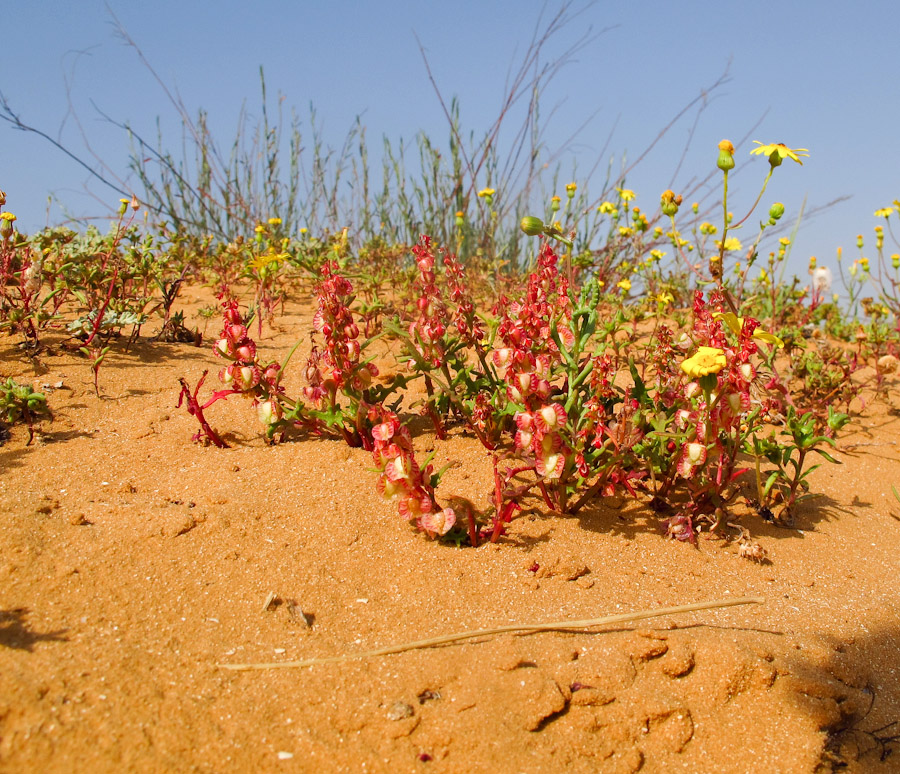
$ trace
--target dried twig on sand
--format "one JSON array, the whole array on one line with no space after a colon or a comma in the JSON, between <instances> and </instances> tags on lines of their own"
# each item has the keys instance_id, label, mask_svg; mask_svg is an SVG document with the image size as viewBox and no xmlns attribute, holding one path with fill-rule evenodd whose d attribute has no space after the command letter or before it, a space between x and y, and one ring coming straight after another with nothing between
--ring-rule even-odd
<instances>
[{"instance_id":1,"label":"dried twig on sand","mask_svg":"<svg viewBox=\"0 0 900 774\"><path fill-rule=\"evenodd\" d=\"M356 659L369 658L453 643L469 639L491 636L504 633L518 632L524 634L542 631L564 631L585 629L608 624L630 622L667 615L750 604L763 604L765 599L760 597L742 597L731 599L705 602L606 616L599 618L535 624L514 624L447 635L355 653L293 661L267 663L217 664L222 668L237 671L245 671L307 667L320 664L338 663Z\"/></svg>"}]
</instances>

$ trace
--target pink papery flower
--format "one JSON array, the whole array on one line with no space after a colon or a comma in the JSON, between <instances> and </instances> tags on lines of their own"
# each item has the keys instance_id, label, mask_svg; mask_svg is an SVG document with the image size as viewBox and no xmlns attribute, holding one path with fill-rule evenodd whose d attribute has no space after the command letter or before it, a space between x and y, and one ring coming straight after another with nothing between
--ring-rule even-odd
<instances>
[{"instance_id":1,"label":"pink papery flower","mask_svg":"<svg viewBox=\"0 0 900 774\"><path fill-rule=\"evenodd\" d=\"M685 478L691 478L698 467L703 465L707 458L707 450L704 444L697 442L690 442L684 444L677 466L677 470L680 475Z\"/></svg>"},{"instance_id":2,"label":"pink papery flower","mask_svg":"<svg viewBox=\"0 0 900 774\"><path fill-rule=\"evenodd\" d=\"M682 429L693 423L696 418L695 413L684 409L678 409L675 414L675 423L678 428Z\"/></svg>"},{"instance_id":3,"label":"pink papery flower","mask_svg":"<svg viewBox=\"0 0 900 774\"><path fill-rule=\"evenodd\" d=\"M412 458L408 458L403 453L388 462L385 468L385 474L390 481L408 480L417 472L415 462Z\"/></svg>"},{"instance_id":4,"label":"pink papery flower","mask_svg":"<svg viewBox=\"0 0 900 774\"><path fill-rule=\"evenodd\" d=\"M384 443L389 441L394 435L396 428L393 422L384 422L374 426L372 429L372 436L376 441Z\"/></svg>"},{"instance_id":5,"label":"pink papery flower","mask_svg":"<svg viewBox=\"0 0 900 774\"><path fill-rule=\"evenodd\" d=\"M399 497L398 511L404 519L417 521L418 526L433 535L443 534L452 527L449 514L444 514L443 521L436 520L437 516L429 523L442 529L434 529L424 526L422 518L427 515L434 515L438 510L434 500L430 464L423 472L416 463L411 437L408 430L394 413L379 406L368 406L368 419L372 423L373 459L381 473L377 482L378 491L386 500Z\"/></svg>"},{"instance_id":6,"label":"pink papery flower","mask_svg":"<svg viewBox=\"0 0 900 774\"><path fill-rule=\"evenodd\" d=\"M517 412L514 417L517 428L528 431L532 429L534 425L534 415L530 412Z\"/></svg>"},{"instance_id":7,"label":"pink papery flower","mask_svg":"<svg viewBox=\"0 0 900 774\"><path fill-rule=\"evenodd\" d=\"M572 347L575 343L575 335L568 326L560 325L557 329L560 339L564 346L568 348Z\"/></svg>"},{"instance_id":8,"label":"pink papery flower","mask_svg":"<svg viewBox=\"0 0 900 774\"><path fill-rule=\"evenodd\" d=\"M221 338L215 342L214 349L215 356L223 357L221 356L233 357L233 348L231 342L226 338Z\"/></svg>"},{"instance_id":9,"label":"pink papery flower","mask_svg":"<svg viewBox=\"0 0 900 774\"><path fill-rule=\"evenodd\" d=\"M667 520L662 523L666 531L666 535L671 538L679 541L695 543L696 539L691 517L688 515L680 515Z\"/></svg>"},{"instance_id":10,"label":"pink papery flower","mask_svg":"<svg viewBox=\"0 0 900 774\"><path fill-rule=\"evenodd\" d=\"M535 423L538 429L544 433L557 431L565 425L567 418L564 408L559 404L553 404L542 406L535 414Z\"/></svg>"},{"instance_id":11,"label":"pink papery flower","mask_svg":"<svg viewBox=\"0 0 900 774\"><path fill-rule=\"evenodd\" d=\"M409 521L418 520L425 515L431 513L432 509L432 502L430 497L424 492L412 492L414 493L400 499L398 503L398 510L401 517Z\"/></svg>"},{"instance_id":12,"label":"pink papery flower","mask_svg":"<svg viewBox=\"0 0 900 774\"><path fill-rule=\"evenodd\" d=\"M732 392L728 394L726 399L729 408L734 416L739 416L749 411L751 405L751 401L749 393L741 391L742 392Z\"/></svg>"},{"instance_id":13,"label":"pink papery flower","mask_svg":"<svg viewBox=\"0 0 900 774\"><path fill-rule=\"evenodd\" d=\"M449 507L437 512L430 512L422 515L419 520L419 526L426 531L430 533L444 535L452 529L456 522L456 516L455 511Z\"/></svg>"},{"instance_id":14,"label":"pink papery flower","mask_svg":"<svg viewBox=\"0 0 900 774\"><path fill-rule=\"evenodd\" d=\"M541 439L539 452L536 457L535 467L538 474L549 479L559 478L562 474L565 462L565 455L563 451L563 445L559 436L555 435L546 435Z\"/></svg>"},{"instance_id":15,"label":"pink papery flower","mask_svg":"<svg viewBox=\"0 0 900 774\"><path fill-rule=\"evenodd\" d=\"M409 494L409 489L405 480L394 481L390 481L385 474L381 474L376 481L376 489L383 498L387 500L391 500L401 495Z\"/></svg>"},{"instance_id":16,"label":"pink papery flower","mask_svg":"<svg viewBox=\"0 0 900 774\"><path fill-rule=\"evenodd\" d=\"M494 349L492 356L492 360L496 368L503 370L507 368L511 365L514 351L512 348L507 347L495 350Z\"/></svg>"},{"instance_id":17,"label":"pink papery flower","mask_svg":"<svg viewBox=\"0 0 900 774\"><path fill-rule=\"evenodd\" d=\"M524 450L530 448L533 440L533 431L520 429L516 431L515 438L515 444L517 448Z\"/></svg>"},{"instance_id":18,"label":"pink papery flower","mask_svg":"<svg viewBox=\"0 0 900 774\"><path fill-rule=\"evenodd\" d=\"M688 383L685 387L685 397L689 400L703 393L699 384L694 381Z\"/></svg>"}]
</instances>

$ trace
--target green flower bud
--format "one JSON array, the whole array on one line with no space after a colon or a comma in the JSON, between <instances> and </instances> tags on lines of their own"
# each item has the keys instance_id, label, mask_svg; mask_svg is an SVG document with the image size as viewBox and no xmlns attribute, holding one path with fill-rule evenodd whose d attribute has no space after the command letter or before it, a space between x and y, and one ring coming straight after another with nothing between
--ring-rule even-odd
<instances>
[{"instance_id":1,"label":"green flower bud","mask_svg":"<svg viewBox=\"0 0 900 774\"><path fill-rule=\"evenodd\" d=\"M16 220L16 216L9 212L0 213L0 236L4 239L8 239L12 236L14 228L12 224Z\"/></svg>"},{"instance_id":2,"label":"green flower bud","mask_svg":"<svg viewBox=\"0 0 900 774\"><path fill-rule=\"evenodd\" d=\"M542 220L533 216L525 216L520 223L520 227L523 232L529 236L537 236L543 233L544 228L544 224Z\"/></svg>"},{"instance_id":3,"label":"green flower bud","mask_svg":"<svg viewBox=\"0 0 900 774\"><path fill-rule=\"evenodd\" d=\"M718 168L724 172L727 172L735 167L735 162L733 157L734 153L734 146L729 140L723 140L718 144L719 152L717 163Z\"/></svg>"},{"instance_id":4,"label":"green flower bud","mask_svg":"<svg viewBox=\"0 0 900 774\"><path fill-rule=\"evenodd\" d=\"M672 217L678 212L682 199L681 195L676 195L672 190L665 190L661 196L661 210L664 215Z\"/></svg>"},{"instance_id":5,"label":"green flower bud","mask_svg":"<svg viewBox=\"0 0 900 774\"><path fill-rule=\"evenodd\" d=\"M770 207L769 214L770 218L776 221L780 219L784 215L785 209L783 204L777 202Z\"/></svg>"}]
</instances>

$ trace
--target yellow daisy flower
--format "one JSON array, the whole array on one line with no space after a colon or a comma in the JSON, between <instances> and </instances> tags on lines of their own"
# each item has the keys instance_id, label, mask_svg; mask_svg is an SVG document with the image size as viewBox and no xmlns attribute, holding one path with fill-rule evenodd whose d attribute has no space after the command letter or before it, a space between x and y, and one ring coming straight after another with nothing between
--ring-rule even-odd
<instances>
[{"instance_id":1,"label":"yellow daisy flower","mask_svg":"<svg viewBox=\"0 0 900 774\"><path fill-rule=\"evenodd\" d=\"M735 335L740 335L743 327L744 318L736 316L734 313L728 312L722 313L718 312L713 314L713 317L722 320ZM754 339L783 348L784 344L783 340L779 337L760 328L757 328L752 335ZM760 278L764 282L767 278L769 274L762 268Z\"/></svg>"},{"instance_id":2,"label":"yellow daisy flower","mask_svg":"<svg viewBox=\"0 0 900 774\"><path fill-rule=\"evenodd\" d=\"M681 367L685 374L692 378L698 378L710 374L715 374L719 372L728 364L723 350L711 347L700 346L697 352L691 357L682 362Z\"/></svg>"},{"instance_id":3,"label":"yellow daisy flower","mask_svg":"<svg viewBox=\"0 0 900 774\"><path fill-rule=\"evenodd\" d=\"M804 148L792 149L781 143L763 145L757 141L752 141L756 144L761 146L750 151L751 155L763 155L767 156L772 167L780 166L785 158L789 158L802 165L800 156L809 157L809 150Z\"/></svg>"},{"instance_id":4,"label":"yellow daisy flower","mask_svg":"<svg viewBox=\"0 0 900 774\"><path fill-rule=\"evenodd\" d=\"M742 245L739 239L735 237L728 237L724 243L724 247L726 251L738 251L742 250ZM716 246L721 248L721 242L717 242Z\"/></svg>"}]
</instances>

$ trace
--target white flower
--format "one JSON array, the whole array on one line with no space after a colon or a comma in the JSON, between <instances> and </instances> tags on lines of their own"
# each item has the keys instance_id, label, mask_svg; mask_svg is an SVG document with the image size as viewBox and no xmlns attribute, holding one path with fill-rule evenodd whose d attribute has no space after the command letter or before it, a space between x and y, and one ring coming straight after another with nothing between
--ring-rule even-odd
<instances>
[{"instance_id":1,"label":"white flower","mask_svg":"<svg viewBox=\"0 0 900 774\"><path fill-rule=\"evenodd\" d=\"M832 273L829 267L816 267L812 273L812 280L813 288L819 293L824 293L831 289L832 281Z\"/></svg>"}]
</instances>

